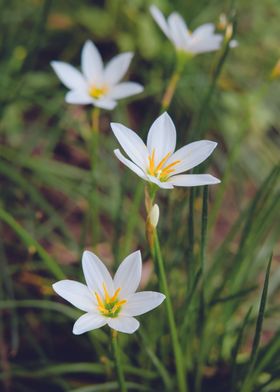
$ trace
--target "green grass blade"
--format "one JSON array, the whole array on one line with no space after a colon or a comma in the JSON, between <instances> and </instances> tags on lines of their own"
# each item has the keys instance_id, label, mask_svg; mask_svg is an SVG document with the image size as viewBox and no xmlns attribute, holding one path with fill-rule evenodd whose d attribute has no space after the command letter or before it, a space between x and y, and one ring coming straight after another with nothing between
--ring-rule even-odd
<instances>
[{"instance_id":1,"label":"green grass blade","mask_svg":"<svg viewBox=\"0 0 280 392\"><path fill-rule=\"evenodd\" d=\"M269 277L272 260L272 254L267 266L266 274L264 283L258 315L256 325L255 333L250 357L249 364L245 379L242 387L241 392L248 392L252 391L254 381L255 377L252 377L252 373L254 369L257 357L261 336L262 328L264 317L267 298L268 289L269 281Z\"/></svg>"}]
</instances>

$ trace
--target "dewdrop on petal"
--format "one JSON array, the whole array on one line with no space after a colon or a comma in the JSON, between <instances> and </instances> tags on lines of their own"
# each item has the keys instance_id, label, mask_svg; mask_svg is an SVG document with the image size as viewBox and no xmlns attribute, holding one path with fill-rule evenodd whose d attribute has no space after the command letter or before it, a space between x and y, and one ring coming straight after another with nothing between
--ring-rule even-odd
<instances>
[{"instance_id":1,"label":"dewdrop on petal","mask_svg":"<svg viewBox=\"0 0 280 392\"><path fill-rule=\"evenodd\" d=\"M154 204L150 212L149 216L150 222L154 229L155 227L156 229L159 219L160 212L158 204Z\"/></svg>"}]
</instances>

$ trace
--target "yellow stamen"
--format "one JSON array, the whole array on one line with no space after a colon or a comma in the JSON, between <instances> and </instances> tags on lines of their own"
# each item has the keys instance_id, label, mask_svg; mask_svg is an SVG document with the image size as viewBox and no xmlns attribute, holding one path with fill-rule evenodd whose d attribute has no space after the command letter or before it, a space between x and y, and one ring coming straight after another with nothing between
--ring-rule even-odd
<instances>
[{"instance_id":1,"label":"yellow stamen","mask_svg":"<svg viewBox=\"0 0 280 392\"><path fill-rule=\"evenodd\" d=\"M108 87L105 85L101 86L93 86L89 88L89 95L94 98L97 99L101 98L102 96L108 92Z\"/></svg>"},{"instance_id":2,"label":"yellow stamen","mask_svg":"<svg viewBox=\"0 0 280 392\"><path fill-rule=\"evenodd\" d=\"M152 154L153 155L149 156L149 164L150 162L149 170L152 176L153 174L154 176L154 166L155 164L154 159L155 153L155 149L152 150Z\"/></svg>"},{"instance_id":3,"label":"yellow stamen","mask_svg":"<svg viewBox=\"0 0 280 392\"><path fill-rule=\"evenodd\" d=\"M124 300L118 300L118 296L122 288L118 288L115 292L113 296L111 297L109 293L105 283L102 284L102 285L104 292L104 299L102 299L101 295L97 292L94 293L96 297L98 305L97 307L100 312L104 315L110 317L117 317L118 314L122 305L126 303L127 301L123 299Z\"/></svg>"},{"instance_id":4,"label":"yellow stamen","mask_svg":"<svg viewBox=\"0 0 280 392\"><path fill-rule=\"evenodd\" d=\"M105 301L108 303L110 303L110 296L107 290L105 283L102 284L105 296Z\"/></svg>"},{"instance_id":5,"label":"yellow stamen","mask_svg":"<svg viewBox=\"0 0 280 392\"><path fill-rule=\"evenodd\" d=\"M162 167L166 162L170 156L171 154L171 152L169 152L160 162L157 166L155 170L156 172L160 170L161 170Z\"/></svg>"},{"instance_id":6,"label":"yellow stamen","mask_svg":"<svg viewBox=\"0 0 280 392\"><path fill-rule=\"evenodd\" d=\"M113 296L112 298L111 296L110 302L112 303L117 300L118 295L121 289L122 288L118 288Z\"/></svg>"},{"instance_id":7,"label":"yellow stamen","mask_svg":"<svg viewBox=\"0 0 280 392\"><path fill-rule=\"evenodd\" d=\"M122 300L118 302L117 302L114 306L111 311L112 311L113 314L116 310L117 310L124 304L128 301L126 300Z\"/></svg>"},{"instance_id":8,"label":"yellow stamen","mask_svg":"<svg viewBox=\"0 0 280 392\"><path fill-rule=\"evenodd\" d=\"M149 161L148 173L153 176L157 177L160 181L166 181L168 178L169 174L173 173L175 170L172 168L181 162L180 160L177 160L169 164L165 167L164 166L170 157L172 153L170 152L165 155L157 165L155 168L155 149L152 149L152 154L148 157Z\"/></svg>"}]
</instances>

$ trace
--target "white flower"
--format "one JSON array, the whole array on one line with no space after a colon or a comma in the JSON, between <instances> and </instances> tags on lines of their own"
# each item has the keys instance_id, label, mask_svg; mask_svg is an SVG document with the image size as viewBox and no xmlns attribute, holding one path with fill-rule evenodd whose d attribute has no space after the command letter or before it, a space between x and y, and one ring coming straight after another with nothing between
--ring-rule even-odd
<instances>
[{"instance_id":1,"label":"white flower","mask_svg":"<svg viewBox=\"0 0 280 392\"><path fill-rule=\"evenodd\" d=\"M221 181L209 174L180 174L198 165L209 157L218 143L206 140L197 141L189 144L181 148L174 153L176 144L176 130L172 120L169 115L165 112L154 121L149 131L147 139L147 147L137 134L128 128L118 123L111 123L112 130L125 152L131 160L129 160L123 156L119 149L113 150L119 160L133 171L140 177L145 180L154 183L160 187L170 189L176 186L196 186L212 184L216 184Z\"/></svg>"},{"instance_id":2,"label":"white flower","mask_svg":"<svg viewBox=\"0 0 280 392\"><path fill-rule=\"evenodd\" d=\"M180 14L173 12L166 20L161 11L154 5L150 7L150 9L152 15L155 20L168 39L173 43L177 50L185 52L192 55L218 50L220 48L224 38L221 34L215 34L215 25L210 23L204 24L202 25L192 32L188 29L186 24Z\"/></svg>"},{"instance_id":3,"label":"white flower","mask_svg":"<svg viewBox=\"0 0 280 392\"><path fill-rule=\"evenodd\" d=\"M70 89L65 98L66 102L72 104L90 104L105 109L112 110L116 105L116 100L143 92L143 86L134 82L120 82L127 71L134 53L127 52L116 56L104 67L103 61L97 48L91 41L86 41L81 53L81 65L82 73L69 64L52 60L51 64L55 72L63 84Z\"/></svg>"},{"instance_id":4,"label":"white flower","mask_svg":"<svg viewBox=\"0 0 280 392\"><path fill-rule=\"evenodd\" d=\"M135 292L140 282L142 267L141 252L137 251L126 257L119 267L113 279L105 266L97 256L89 251L83 252L82 264L86 285L72 280L63 280L53 284L54 291L66 300L79 309L86 312L75 323L73 329L73 333L78 335L94 329L99 328L107 324L113 329L122 332L131 334L137 330L140 324L134 317L141 315L155 308L161 304L165 298L163 294L151 291Z\"/></svg>"}]
</instances>

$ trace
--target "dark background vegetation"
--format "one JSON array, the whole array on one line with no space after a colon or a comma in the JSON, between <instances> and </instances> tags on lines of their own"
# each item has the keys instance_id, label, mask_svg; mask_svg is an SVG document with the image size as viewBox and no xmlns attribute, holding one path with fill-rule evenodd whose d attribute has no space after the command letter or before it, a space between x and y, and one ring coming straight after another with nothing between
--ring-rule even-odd
<instances>
[{"instance_id":1,"label":"dark background vegetation","mask_svg":"<svg viewBox=\"0 0 280 392\"><path fill-rule=\"evenodd\" d=\"M82 280L80 260L84 248L94 250L113 270L124 256L136 249L141 249L144 261L143 287L157 288L157 284L145 239L143 189L135 175L121 167L112 152L117 145L108 125L111 120L130 126L145 138L149 126L159 113L160 101L174 66L174 50L153 20L149 12L150 1L138 0L78 1L0 0L0 142L0 310L1 390L15 392L40 391L62 391L83 392L117 390L108 332L104 329L77 337L72 335L72 322L81 314L54 295L51 286L58 278L61 269L68 278ZM273 248L274 253L266 314L255 373L255 391L276 391L280 389L279 273L279 177L280 71L274 68L280 57L280 6L277 0L255 1L156 1L166 15L175 10L181 13L192 30L204 22L214 22L221 30L220 14L225 14L236 21L236 37L240 46L231 50L221 63L222 51L197 56L186 68L169 110L178 130L178 146L204 137L219 143L207 170L223 180L221 185L210 188L206 288L208 306L203 389L207 391L227 391L231 383L238 391L238 383L246 373L267 261ZM145 90L141 96L120 103L114 112L102 112L98 172L98 190L101 226L99 243L95 245L87 225L88 197L91 187L87 145L91 131L89 123L90 108L67 105L64 101L65 90L48 64L53 60L61 60L79 67L81 47L88 38L94 40L105 60L122 51L135 51L128 78L144 84ZM199 344L196 328L200 323L195 301L186 309L184 302L187 295L186 271L190 249L189 216L189 190L177 189L171 192L159 191L161 215L159 229L177 321L189 371L189 381L193 382ZM141 318L140 334L120 337L125 356L125 371L131 390L167 389L169 376L164 381L165 370L173 375L169 381L171 390L175 377L164 311L159 309ZM199 252L201 194L198 188L194 193L194 259ZM235 358L233 354L244 317L251 306L253 307ZM221 67L217 80L212 84L220 63ZM158 356L165 365L163 371L157 361Z\"/></svg>"}]
</instances>

